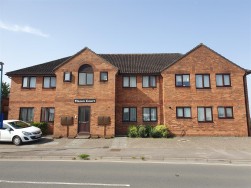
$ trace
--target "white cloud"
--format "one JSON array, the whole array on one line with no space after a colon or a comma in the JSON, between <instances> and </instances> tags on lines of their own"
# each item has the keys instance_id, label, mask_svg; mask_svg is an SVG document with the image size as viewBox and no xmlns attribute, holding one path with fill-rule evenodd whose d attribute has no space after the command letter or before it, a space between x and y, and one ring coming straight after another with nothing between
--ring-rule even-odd
<instances>
[{"instance_id":1,"label":"white cloud","mask_svg":"<svg viewBox=\"0 0 251 188\"><path fill-rule=\"evenodd\" d=\"M49 35L45 33L44 33L38 29L28 26L22 26L14 24L8 24L1 21L0 22L0 29L3 29L15 32L22 32L31 34L47 38L48 36L49 38Z\"/></svg>"}]
</instances>

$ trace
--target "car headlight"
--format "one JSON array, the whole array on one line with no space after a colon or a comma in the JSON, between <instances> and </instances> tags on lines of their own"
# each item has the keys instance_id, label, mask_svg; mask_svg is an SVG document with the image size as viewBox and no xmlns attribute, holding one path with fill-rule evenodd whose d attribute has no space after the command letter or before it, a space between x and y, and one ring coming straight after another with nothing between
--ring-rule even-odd
<instances>
[{"instance_id":1,"label":"car headlight","mask_svg":"<svg viewBox=\"0 0 251 188\"><path fill-rule=\"evenodd\" d=\"M28 132L22 131L22 133L26 136L32 135L32 134Z\"/></svg>"}]
</instances>

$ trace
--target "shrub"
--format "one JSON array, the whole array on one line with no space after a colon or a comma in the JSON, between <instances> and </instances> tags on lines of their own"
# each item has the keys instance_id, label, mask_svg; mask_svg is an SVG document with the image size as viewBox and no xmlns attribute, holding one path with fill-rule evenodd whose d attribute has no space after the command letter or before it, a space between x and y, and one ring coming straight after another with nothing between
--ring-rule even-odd
<instances>
[{"instance_id":1,"label":"shrub","mask_svg":"<svg viewBox=\"0 0 251 188\"><path fill-rule=\"evenodd\" d=\"M129 126L128 131L128 135L129 137L133 137L134 138L138 136L138 127L134 125L130 125L132 126Z\"/></svg>"},{"instance_id":2,"label":"shrub","mask_svg":"<svg viewBox=\"0 0 251 188\"><path fill-rule=\"evenodd\" d=\"M37 127L41 129L43 135L46 135L47 133L48 127L48 123L44 122L32 122L31 125Z\"/></svg>"},{"instance_id":3,"label":"shrub","mask_svg":"<svg viewBox=\"0 0 251 188\"><path fill-rule=\"evenodd\" d=\"M164 137L166 138L169 133L169 131L165 125L157 125L157 126L153 128L151 134L153 138L159 138Z\"/></svg>"},{"instance_id":4,"label":"shrub","mask_svg":"<svg viewBox=\"0 0 251 188\"><path fill-rule=\"evenodd\" d=\"M148 136L147 133L146 127L144 125L140 125L138 129L138 136L142 138L144 138Z\"/></svg>"},{"instance_id":5,"label":"shrub","mask_svg":"<svg viewBox=\"0 0 251 188\"><path fill-rule=\"evenodd\" d=\"M147 137L151 137L152 135L151 136L152 131L152 127L153 126L147 125L145 126L146 130Z\"/></svg>"}]
</instances>

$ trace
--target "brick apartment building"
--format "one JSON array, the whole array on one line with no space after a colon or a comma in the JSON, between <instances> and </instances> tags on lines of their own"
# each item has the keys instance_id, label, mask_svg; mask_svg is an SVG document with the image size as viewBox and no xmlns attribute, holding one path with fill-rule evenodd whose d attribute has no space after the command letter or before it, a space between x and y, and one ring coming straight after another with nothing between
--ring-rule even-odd
<instances>
[{"instance_id":1,"label":"brick apartment building","mask_svg":"<svg viewBox=\"0 0 251 188\"><path fill-rule=\"evenodd\" d=\"M147 54L98 54L86 48L72 56L41 64L10 72L5 75L11 77L11 86L9 110L9 119L21 119L27 121L47 121L53 129L54 137L75 137L81 134L88 134L92 136L104 136L125 135L129 125L152 125L163 124L168 125L171 131L177 135L238 136L249 136L249 112L246 77L251 71L240 67L206 46L201 44L185 54L175 53Z\"/></svg>"}]
</instances>

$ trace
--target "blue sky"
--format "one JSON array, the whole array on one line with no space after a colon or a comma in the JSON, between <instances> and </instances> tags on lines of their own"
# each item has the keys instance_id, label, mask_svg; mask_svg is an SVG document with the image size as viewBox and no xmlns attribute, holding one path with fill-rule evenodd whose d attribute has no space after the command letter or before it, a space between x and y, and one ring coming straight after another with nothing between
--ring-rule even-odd
<instances>
[{"instance_id":1,"label":"blue sky","mask_svg":"<svg viewBox=\"0 0 251 188\"><path fill-rule=\"evenodd\" d=\"M155 53L174 52L185 53L200 43L203 43L227 58L246 69L251 69L251 0L151 0L0 0L0 61L4 62L4 72L12 71L18 69L71 55L77 52L86 46L98 53ZM248 76L249 94L249 98L251 101L251 75ZM4 75L4 81L10 82L10 80Z\"/></svg>"}]
</instances>

